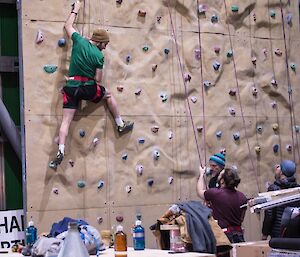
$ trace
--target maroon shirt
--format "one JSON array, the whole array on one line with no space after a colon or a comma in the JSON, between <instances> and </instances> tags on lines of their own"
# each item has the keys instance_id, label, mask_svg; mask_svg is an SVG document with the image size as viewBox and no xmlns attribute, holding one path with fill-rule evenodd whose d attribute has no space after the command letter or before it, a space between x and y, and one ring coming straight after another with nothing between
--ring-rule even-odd
<instances>
[{"instance_id":1,"label":"maroon shirt","mask_svg":"<svg viewBox=\"0 0 300 257\"><path fill-rule=\"evenodd\" d=\"M227 228L233 226L241 226L243 214L246 208L241 209L240 206L247 203L247 199L245 195L239 191L225 188L212 188L204 191L204 196L206 201L210 202L213 212L213 216L218 222L221 228Z\"/></svg>"}]
</instances>

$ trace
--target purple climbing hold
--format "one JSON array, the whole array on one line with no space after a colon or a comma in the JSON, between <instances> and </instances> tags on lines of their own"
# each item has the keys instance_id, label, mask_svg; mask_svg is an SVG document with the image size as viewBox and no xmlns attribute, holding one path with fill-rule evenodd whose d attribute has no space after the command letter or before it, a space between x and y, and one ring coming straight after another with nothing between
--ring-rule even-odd
<instances>
[{"instance_id":1,"label":"purple climbing hold","mask_svg":"<svg viewBox=\"0 0 300 257\"><path fill-rule=\"evenodd\" d=\"M184 76L184 81L186 82L190 82L191 80L191 75L187 73L185 73Z\"/></svg>"},{"instance_id":2,"label":"purple climbing hold","mask_svg":"<svg viewBox=\"0 0 300 257\"><path fill-rule=\"evenodd\" d=\"M36 39L36 43L39 44L43 42L44 40L43 32L40 30L38 30Z\"/></svg>"},{"instance_id":3,"label":"purple climbing hold","mask_svg":"<svg viewBox=\"0 0 300 257\"><path fill-rule=\"evenodd\" d=\"M118 222L122 222L124 220L123 216L119 215L117 216L116 217L116 221Z\"/></svg>"},{"instance_id":4,"label":"purple climbing hold","mask_svg":"<svg viewBox=\"0 0 300 257\"><path fill-rule=\"evenodd\" d=\"M220 47L219 46L215 46L214 48L214 52L217 54L221 53L220 52Z\"/></svg>"},{"instance_id":5,"label":"purple climbing hold","mask_svg":"<svg viewBox=\"0 0 300 257\"><path fill-rule=\"evenodd\" d=\"M199 49L195 49L194 51L195 59L200 60L201 58L201 50Z\"/></svg>"},{"instance_id":6,"label":"purple climbing hold","mask_svg":"<svg viewBox=\"0 0 300 257\"><path fill-rule=\"evenodd\" d=\"M59 189L55 187L55 188L52 189L52 192L57 195L59 194Z\"/></svg>"},{"instance_id":7,"label":"purple climbing hold","mask_svg":"<svg viewBox=\"0 0 300 257\"><path fill-rule=\"evenodd\" d=\"M127 64L128 63L131 61L131 55L127 55L125 58Z\"/></svg>"},{"instance_id":8,"label":"purple climbing hold","mask_svg":"<svg viewBox=\"0 0 300 257\"><path fill-rule=\"evenodd\" d=\"M198 9L198 13L201 14L205 14L207 12L208 8L209 7L205 4L199 4Z\"/></svg>"},{"instance_id":9,"label":"purple climbing hold","mask_svg":"<svg viewBox=\"0 0 300 257\"><path fill-rule=\"evenodd\" d=\"M276 153L279 151L279 144L274 144L273 147L273 152Z\"/></svg>"}]
</instances>

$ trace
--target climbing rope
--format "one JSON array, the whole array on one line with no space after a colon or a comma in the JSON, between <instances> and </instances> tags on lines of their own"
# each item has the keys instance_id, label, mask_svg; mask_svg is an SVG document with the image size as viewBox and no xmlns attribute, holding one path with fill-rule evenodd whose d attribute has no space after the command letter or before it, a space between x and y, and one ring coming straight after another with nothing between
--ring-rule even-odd
<instances>
[{"instance_id":1,"label":"climbing rope","mask_svg":"<svg viewBox=\"0 0 300 257\"><path fill-rule=\"evenodd\" d=\"M200 54L200 80L201 84L200 85L201 89L202 105L202 110L203 128L203 136L204 154L204 166L206 166L207 157L206 152L206 128L205 109L205 104L204 89L203 82L204 84L203 75L203 69L202 58L201 54L202 54L201 32L200 19L198 14L197 12L198 30L198 39ZM199 6L199 0L197 0L197 6Z\"/></svg>"},{"instance_id":2,"label":"climbing rope","mask_svg":"<svg viewBox=\"0 0 300 257\"><path fill-rule=\"evenodd\" d=\"M170 4L170 0L168 0L168 10L171 24L172 32L174 38L176 51L177 56L180 67L181 75L183 80L186 98L189 112L193 129L194 136L196 144L198 156L199 157L200 165L202 166L201 154L200 152L199 145L197 137L196 130L195 126L191 109L188 97L187 87L186 82L184 78L183 64L180 57L178 44L175 31L174 25L172 17Z\"/></svg>"},{"instance_id":3,"label":"climbing rope","mask_svg":"<svg viewBox=\"0 0 300 257\"><path fill-rule=\"evenodd\" d=\"M241 99L240 93L240 89L237 77L237 72L235 59L233 53L232 59L234 68L235 80L237 88L237 93L241 114L243 125L243 129L244 129L247 146L250 158L250 160L253 170L255 173L255 177L257 185L258 191L261 192L260 187L260 185L258 179L257 169L255 169L255 167L250 147L249 140L247 136L247 131L245 118L242 104ZM229 24L227 24L228 30L229 39L230 43L231 50L233 51L233 45L230 31ZM226 19L228 19L228 13L227 9L226 0L224 0L224 4L225 8Z\"/></svg>"},{"instance_id":4,"label":"climbing rope","mask_svg":"<svg viewBox=\"0 0 300 257\"><path fill-rule=\"evenodd\" d=\"M293 146L294 148L295 144L294 130L295 124L295 116L293 99L293 95L290 75L288 59L287 42L286 36L285 21L283 13L283 7L282 0L280 0L280 6L282 22L282 27L284 40L285 52L285 61L287 73L288 89L288 95L290 107L290 119L291 129L292 135L291 133ZM296 135L296 146L298 154L298 160L300 163L300 154L298 138ZM296 161L295 151L293 149L293 156L295 163Z\"/></svg>"}]
</instances>

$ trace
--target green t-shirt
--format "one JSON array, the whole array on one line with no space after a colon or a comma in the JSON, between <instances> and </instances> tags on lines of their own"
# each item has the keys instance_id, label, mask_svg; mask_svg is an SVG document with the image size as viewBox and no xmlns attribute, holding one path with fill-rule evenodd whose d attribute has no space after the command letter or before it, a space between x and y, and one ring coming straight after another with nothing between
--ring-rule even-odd
<instances>
[{"instance_id":1,"label":"green t-shirt","mask_svg":"<svg viewBox=\"0 0 300 257\"><path fill-rule=\"evenodd\" d=\"M104 62L104 55L96 46L92 44L86 39L78 34L80 33L74 32L71 37L73 44L69 69L69 77L76 76L80 76L87 77L93 79L95 75L97 68L102 69ZM82 82L70 80L67 82L67 86L78 87ZM90 83L94 83L92 80Z\"/></svg>"}]
</instances>

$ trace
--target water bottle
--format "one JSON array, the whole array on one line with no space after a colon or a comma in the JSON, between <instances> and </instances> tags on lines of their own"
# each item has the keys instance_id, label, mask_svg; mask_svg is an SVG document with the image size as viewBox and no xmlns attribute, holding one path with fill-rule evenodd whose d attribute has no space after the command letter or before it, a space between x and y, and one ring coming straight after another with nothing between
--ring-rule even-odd
<instances>
[{"instance_id":1,"label":"water bottle","mask_svg":"<svg viewBox=\"0 0 300 257\"><path fill-rule=\"evenodd\" d=\"M27 245L30 245L31 246L36 242L37 238L37 229L34 225L34 222L33 221L29 221L28 223L28 227L26 229L26 241Z\"/></svg>"},{"instance_id":2,"label":"water bottle","mask_svg":"<svg viewBox=\"0 0 300 257\"><path fill-rule=\"evenodd\" d=\"M119 225L117 227L117 231L115 234L114 248L115 252L115 257L127 257L127 236L123 231L123 226Z\"/></svg>"},{"instance_id":3,"label":"water bottle","mask_svg":"<svg viewBox=\"0 0 300 257\"><path fill-rule=\"evenodd\" d=\"M89 254L81 238L80 234L78 230L78 226L77 222L70 222L68 226L68 232L58 256L59 257L75 257L73 256L80 257L89 257Z\"/></svg>"},{"instance_id":4,"label":"water bottle","mask_svg":"<svg viewBox=\"0 0 300 257\"><path fill-rule=\"evenodd\" d=\"M145 248L145 233L144 229L141 224L142 224L141 220L136 220L134 229L133 230L133 246L134 250L144 250Z\"/></svg>"}]
</instances>

